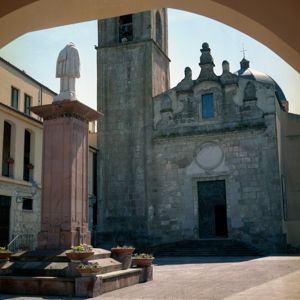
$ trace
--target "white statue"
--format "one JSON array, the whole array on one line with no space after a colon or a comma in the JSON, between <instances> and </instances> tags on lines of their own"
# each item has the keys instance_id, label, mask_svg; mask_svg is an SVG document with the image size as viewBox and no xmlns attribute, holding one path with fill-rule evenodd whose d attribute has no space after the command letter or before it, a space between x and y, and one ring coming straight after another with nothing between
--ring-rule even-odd
<instances>
[{"instance_id":1,"label":"white statue","mask_svg":"<svg viewBox=\"0 0 300 300\"><path fill-rule=\"evenodd\" d=\"M54 101L69 100L77 100L75 90L75 78L80 78L80 61L78 51L73 43L71 42L64 47L60 52L57 59L56 72L56 77L60 79L60 94L54 97Z\"/></svg>"}]
</instances>

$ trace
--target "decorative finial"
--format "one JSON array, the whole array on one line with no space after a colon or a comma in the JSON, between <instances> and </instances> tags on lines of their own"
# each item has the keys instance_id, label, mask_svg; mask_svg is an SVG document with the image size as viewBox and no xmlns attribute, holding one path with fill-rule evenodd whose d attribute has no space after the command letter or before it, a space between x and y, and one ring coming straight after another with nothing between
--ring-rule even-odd
<instances>
[{"instance_id":1,"label":"decorative finial","mask_svg":"<svg viewBox=\"0 0 300 300\"><path fill-rule=\"evenodd\" d=\"M222 63L222 67L223 71L221 77L220 75L220 80L223 85L226 85L237 84L237 81L238 79L236 75L230 72L230 66L228 61L226 60L225 59Z\"/></svg>"},{"instance_id":2,"label":"decorative finial","mask_svg":"<svg viewBox=\"0 0 300 300\"><path fill-rule=\"evenodd\" d=\"M192 78L192 71L190 67L186 67L184 71L185 77L185 79L191 80Z\"/></svg>"},{"instance_id":3,"label":"decorative finial","mask_svg":"<svg viewBox=\"0 0 300 300\"><path fill-rule=\"evenodd\" d=\"M226 60L225 59L222 63L223 74L224 72L227 73L225 72L230 72L230 66L228 61Z\"/></svg>"},{"instance_id":4,"label":"decorative finial","mask_svg":"<svg viewBox=\"0 0 300 300\"><path fill-rule=\"evenodd\" d=\"M241 51L239 52L243 52L243 57L245 60L245 52L248 51L244 48L244 44L242 44L243 47Z\"/></svg>"},{"instance_id":5,"label":"decorative finial","mask_svg":"<svg viewBox=\"0 0 300 300\"><path fill-rule=\"evenodd\" d=\"M184 70L184 79L180 81L176 87L177 92L182 92L187 91L191 89L194 83L192 79L192 71L190 67L186 67Z\"/></svg>"},{"instance_id":6,"label":"decorative finial","mask_svg":"<svg viewBox=\"0 0 300 300\"><path fill-rule=\"evenodd\" d=\"M209 80L212 81L218 81L218 76L214 73L213 69L215 65L214 62L213 58L211 54L211 50L208 43L205 41L202 45L202 49L200 49L201 52L200 61L199 65L201 69L200 74L197 80L197 82Z\"/></svg>"},{"instance_id":7,"label":"decorative finial","mask_svg":"<svg viewBox=\"0 0 300 300\"><path fill-rule=\"evenodd\" d=\"M202 47L201 52L206 51L210 51L209 44L206 42L205 41L202 45Z\"/></svg>"},{"instance_id":8,"label":"decorative finial","mask_svg":"<svg viewBox=\"0 0 300 300\"><path fill-rule=\"evenodd\" d=\"M209 48L209 44L206 42L205 41L202 45L202 49L200 49L201 53L202 53L200 57L200 66L206 64L212 64L214 67L214 62L210 52L212 50Z\"/></svg>"}]
</instances>

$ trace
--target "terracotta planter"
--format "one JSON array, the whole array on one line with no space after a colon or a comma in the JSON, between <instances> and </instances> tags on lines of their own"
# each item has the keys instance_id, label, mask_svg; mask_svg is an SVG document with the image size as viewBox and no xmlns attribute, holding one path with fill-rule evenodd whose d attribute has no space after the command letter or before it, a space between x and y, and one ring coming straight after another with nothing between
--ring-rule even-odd
<instances>
[{"instance_id":1,"label":"terracotta planter","mask_svg":"<svg viewBox=\"0 0 300 300\"><path fill-rule=\"evenodd\" d=\"M102 269L98 268L87 268L85 269L77 268L77 270L81 275L82 276L93 276L97 275L100 271Z\"/></svg>"},{"instance_id":2,"label":"terracotta planter","mask_svg":"<svg viewBox=\"0 0 300 300\"><path fill-rule=\"evenodd\" d=\"M132 253L134 252L135 248L112 248L111 251L111 257L122 263L122 268L123 270L127 269L131 266L132 260Z\"/></svg>"},{"instance_id":3,"label":"terracotta planter","mask_svg":"<svg viewBox=\"0 0 300 300\"><path fill-rule=\"evenodd\" d=\"M73 261L80 261L85 260L89 258L94 255L94 252L67 252L65 253L68 258Z\"/></svg>"},{"instance_id":4,"label":"terracotta planter","mask_svg":"<svg viewBox=\"0 0 300 300\"><path fill-rule=\"evenodd\" d=\"M151 266L154 259L152 258L133 258L133 260L134 264L138 267L147 267Z\"/></svg>"},{"instance_id":5,"label":"terracotta planter","mask_svg":"<svg viewBox=\"0 0 300 300\"><path fill-rule=\"evenodd\" d=\"M14 253L11 252L0 252L0 259L7 259Z\"/></svg>"},{"instance_id":6,"label":"terracotta planter","mask_svg":"<svg viewBox=\"0 0 300 300\"><path fill-rule=\"evenodd\" d=\"M135 248L111 248L111 253L118 255L131 254L134 252Z\"/></svg>"}]
</instances>

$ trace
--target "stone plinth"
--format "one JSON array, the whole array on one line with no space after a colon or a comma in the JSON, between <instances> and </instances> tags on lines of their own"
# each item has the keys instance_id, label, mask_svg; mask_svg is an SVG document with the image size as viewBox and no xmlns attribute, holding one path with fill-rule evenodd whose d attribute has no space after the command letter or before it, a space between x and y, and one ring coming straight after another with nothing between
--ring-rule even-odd
<instances>
[{"instance_id":1,"label":"stone plinth","mask_svg":"<svg viewBox=\"0 0 300 300\"><path fill-rule=\"evenodd\" d=\"M12 254L9 261L5 261L0 269L0 293L30 295L34 294L41 295L77 297L94 297L113 290L152 280L152 266L146 268L122 269L122 264L110 257L111 252L104 249L93 249L94 255L90 258L89 262L98 263L101 271L97 274L82 277L77 269L79 262L71 262L66 255L66 251L62 250L47 250L41 249L33 251Z\"/></svg>"},{"instance_id":2,"label":"stone plinth","mask_svg":"<svg viewBox=\"0 0 300 300\"><path fill-rule=\"evenodd\" d=\"M85 243L90 244L90 233L88 229L88 186L87 182L88 170L88 122L99 118L102 114L77 101L72 101L68 100L53 103L49 105L39 106L31 108L32 112L38 115L44 119L43 136L43 153L42 186L41 229L38 238L38 246L45 249L68 248L81 243Z\"/></svg>"}]
</instances>

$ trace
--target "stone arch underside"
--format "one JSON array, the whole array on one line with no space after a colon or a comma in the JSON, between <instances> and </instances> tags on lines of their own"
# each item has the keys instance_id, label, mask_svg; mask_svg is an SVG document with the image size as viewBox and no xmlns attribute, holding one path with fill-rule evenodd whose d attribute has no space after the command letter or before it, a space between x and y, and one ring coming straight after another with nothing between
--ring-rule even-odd
<instances>
[{"instance_id":1,"label":"stone arch underside","mask_svg":"<svg viewBox=\"0 0 300 300\"><path fill-rule=\"evenodd\" d=\"M0 15L0 47L2 47L14 39L28 32L74 23L97 19L101 19L153 9L166 7L184 10L206 16L221 22L239 30L245 33L259 41L274 51L299 72L300 70L300 40L298 36L297 30L299 22L297 13L299 9L300 4L297 0L273 1L271 7L269 1L254 0L250 1L220 0L191 0L187 1L177 0L149 0L145 1L135 0L113 0L109 1L99 0L21 0L15 3L15 1L5 0L1 2Z\"/></svg>"}]
</instances>

